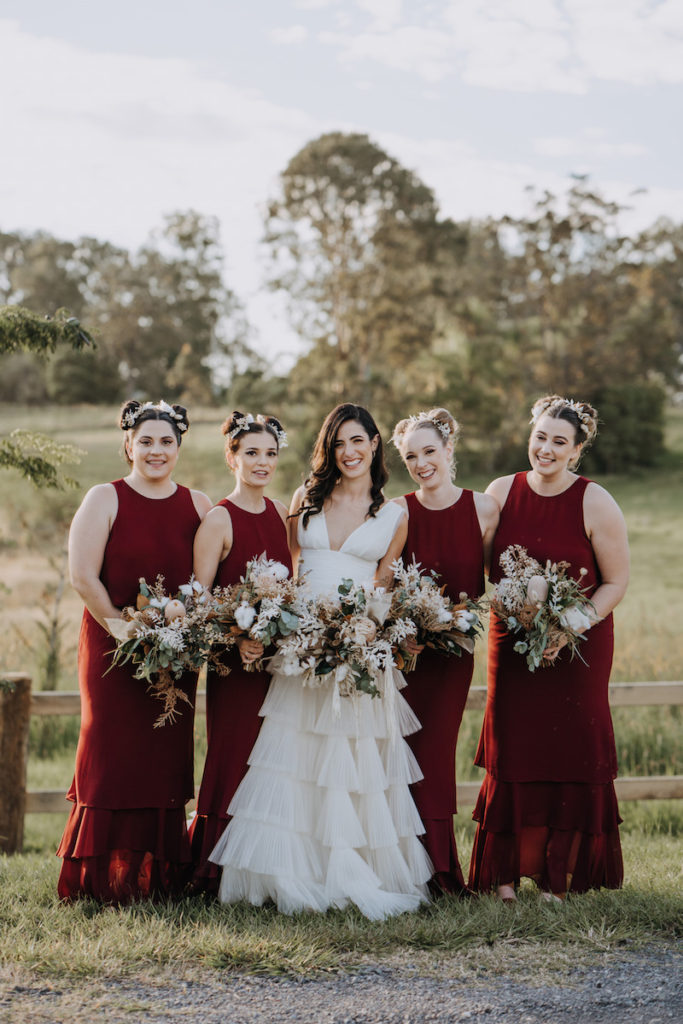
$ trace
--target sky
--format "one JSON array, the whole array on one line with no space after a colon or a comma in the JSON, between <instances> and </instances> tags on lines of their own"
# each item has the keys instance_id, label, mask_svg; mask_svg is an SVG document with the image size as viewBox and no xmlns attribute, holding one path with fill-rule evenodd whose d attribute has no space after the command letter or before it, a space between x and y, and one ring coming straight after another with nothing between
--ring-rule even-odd
<instances>
[{"instance_id":1,"label":"sky","mask_svg":"<svg viewBox=\"0 0 683 1024\"><path fill-rule=\"evenodd\" d=\"M135 249L169 212L192 208L219 218L226 259L226 281L246 306L256 346L284 370L301 345L287 325L283 302L264 289L263 209L289 159L307 142L327 131L364 132L433 188L442 215L460 219L523 213L529 207L528 185L564 192L571 173L586 173L606 197L630 205L623 227L634 231L664 215L683 222L683 3L676 0L167 0L0 0L0 231L45 230L68 240L87 234Z\"/></svg>"}]
</instances>

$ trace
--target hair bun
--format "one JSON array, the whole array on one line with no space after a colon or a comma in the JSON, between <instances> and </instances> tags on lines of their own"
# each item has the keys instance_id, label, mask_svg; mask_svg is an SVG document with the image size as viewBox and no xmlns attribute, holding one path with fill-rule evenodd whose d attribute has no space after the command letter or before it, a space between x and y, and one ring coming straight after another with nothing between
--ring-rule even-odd
<instances>
[{"instance_id":1,"label":"hair bun","mask_svg":"<svg viewBox=\"0 0 683 1024\"><path fill-rule=\"evenodd\" d=\"M130 424L130 420L141 407L140 401L134 399L130 399L124 402L119 412L118 423L119 428L125 431L129 429Z\"/></svg>"},{"instance_id":2,"label":"hair bun","mask_svg":"<svg viewBox=\"0 0 683 1024\"><path fill-rule=\"evenodd\" d=\"M531 408L531 423L535 424L541 416L547 414L554 418L563 418L574 425L577 432L578 443L589 445L597 435L599 418L597 410L589 403L566 398L556 394L552 394L538 399Z\"/></svg>"},{"instance_id":3,"label":"hair bun","mask_svg":"<svg viewBox=\"0 0 683 1024\"><path fill-rule=\"evenodd\" d=\"M237 410L233 410L224 421L221 427L221 431L224 436L226 435L237 426L237 421L246 419L244 414Z\"/></svg>"}]
</instances>

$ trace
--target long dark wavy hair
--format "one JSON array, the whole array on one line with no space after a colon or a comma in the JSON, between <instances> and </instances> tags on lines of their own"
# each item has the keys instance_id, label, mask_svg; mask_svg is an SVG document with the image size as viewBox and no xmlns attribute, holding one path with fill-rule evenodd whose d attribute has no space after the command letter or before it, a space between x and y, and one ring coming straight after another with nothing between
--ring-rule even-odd
<instances>
[{"instance_id":1,"label":"long dark wavy hair","mask_svg":"<svg viewBox=\"0 0 683 1024\"><path fill-rule=\"evenodd\" d=\"M321 512L325 501L329 497L341 476L335 457L335 444L340 427L345 421L357 421L371 440L377 437L378 441L371 463L371 502L367 513L373 518L384 502L382 489L388 479L382 440L379 430L372 416L364 407L350 403L343 403L334 408L324 420L315 443L311 460L311 471L304 484L305 490L302 508L304 527L310 517Z\"/></svg>"}]
</instances>

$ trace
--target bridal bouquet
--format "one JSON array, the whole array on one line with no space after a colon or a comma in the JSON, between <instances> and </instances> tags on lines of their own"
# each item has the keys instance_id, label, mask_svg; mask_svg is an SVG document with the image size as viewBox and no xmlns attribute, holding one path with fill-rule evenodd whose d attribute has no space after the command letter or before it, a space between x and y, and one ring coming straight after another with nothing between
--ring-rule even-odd
<instances>
[{"instance_id":1,"label":"bridal bouquet","mask_svg":"<svg viewBox=\"0 0 683 1024\"><path fill-rule=\"evenodd\" d=\"M469 599L465 593L460 594L459 603L455 603L444 593L445 587L437 585L437 573L423 571L415 561L406 568L399 558L391 565L395 582L389 614L389 635L395 650L395 661L398 668L407 672L414 669L417 658L405 649L405 640L412 636L417 643L451 654L461 655L463 650L473 654L475 641L482 627L479 616L483 609L477 601Z\"/></svg>"},{"instance_id":2,"label":"bridal bouquet","mask_svg":"<svg viewBox=\"0 0 683 1024\"><path fill-rule=\"evenodd\" d=\"M511 545L499 556L504 575L489 597L490 606L502 621L510 634L522 634L514 646L514 651L525 655L530 671L552 664L552 660L543 656L546 650L564 639L572 657L578 653L579 645L584 638L580 631L589 628L596 620L594 609L579 581L566 574L571 565L564 561L553 563L548 560L544 566L530 556L525 548L519 545ZM582 568L579 572L582 579L586 574L587 570Z\"/></svg>"},{"instance_id":3,"label":"bridal bouquet","mask_svg":"<svg viewBox=\"0 0 683 1024\"><path fill-rule=\"evenodd\" d=\"M263 554L246 564L245 573L239 582L225 588L215 588L212 597L218 627L224 644L232 645L241 637L257 640L267 649L275 643L277 639L287 637L298 628L300 607L300 584L290 577L288 568L282 563L269 559ZM260 671L263 667L263 658L244 665L246 671Z\"/></svg>"},{"instance_id":4,"label":"bridal bouquet","mask_svg":"<svg viewBox=\"0 0 683 1024\"><path fill-rule=\"evenodd\" d=\"M116 641L111 667L131 662L135 667L134 678L147 681L150 692L163 702L163 710L155 724L155 728L174 721L178 713L177 702L191 703L185 691L174 684L185 671L198 671L207 660L215 662L218 672L227 673L216 657L213 645L222 639L215 623L215 612L201 584L194 580L180 587L177 595L173 598L165 592L163 576L157 576L154 585L141 578L135 607L124 607L121 618L104 620Z\"/></svg>"},{"instance_id":5,"label":"bridal bouquet","mask_svg":"<svg viewBox=\"0 0 683 1024\"><path fill-rule=\"evenodd\" d=\"M376 697L380 692L374 683L380 671L392 662L391 644L383 633L382 627L391 604L391 597L381 589L356 585L349 579L344 579L338 587L336 598L319 597L309 600L301 612L299 628L288 637L278 643L278 653L273 667L286 675L302 675L304 685L320 686L331 676L340 696L348 697L359 691Z\"/></svg>"}]
</instances>

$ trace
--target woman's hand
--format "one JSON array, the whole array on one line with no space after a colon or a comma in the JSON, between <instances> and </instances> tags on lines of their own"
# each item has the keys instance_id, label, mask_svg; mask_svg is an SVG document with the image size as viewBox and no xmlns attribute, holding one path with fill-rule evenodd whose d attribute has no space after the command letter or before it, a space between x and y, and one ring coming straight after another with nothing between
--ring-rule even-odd
<instances>
[{"instance_id":1,"label":"woman's hand","mask_svg":"<svg viewBox=\"0 0 683 1024\"><path fill-rule=\"evenodd\" d=\"M543 660L553 664L562 649L568 642L568 638L565 636L560 636L552 645L548 645L543 653Z\"/></svg>"},{"instance_id":2,"label":"woman's hand","mask_svg":"<svg viewBox=\"0 0 683 1024\"><path fill-rule=\"evenodd\" d=\"M414 637L408 635L403 642L403 648L410 657L417 657L423 652L425 645L418 643Z\"/></svg>"},{"instance_id":3,"label":"woman's hand","mask_svg":"<svg viewBox=\"0 0 683 1024\"><path fill-rule=\"evenodd\" d=\"M257 660L263 656L265 648L261 642L245 637L237 639L237 646L243 663L249 664Z\"/></svg>"}]
</instances>

